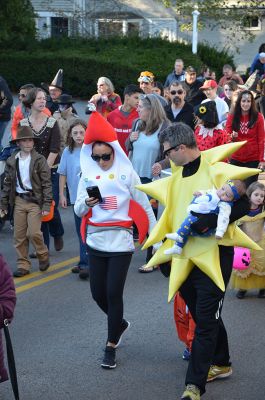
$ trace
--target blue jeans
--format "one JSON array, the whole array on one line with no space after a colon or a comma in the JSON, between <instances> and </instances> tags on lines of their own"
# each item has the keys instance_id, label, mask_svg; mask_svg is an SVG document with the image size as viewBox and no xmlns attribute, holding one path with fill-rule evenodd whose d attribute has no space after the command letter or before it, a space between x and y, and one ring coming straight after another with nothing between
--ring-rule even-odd
<instances>
[{"instance_id":1,"label":"blue jeans","mask_svg":"<svg viewBox=\"0 0 265 400\"><path fill-rule=\"evenodd\" d=\"M2 140L4 136L5 130L9 122L10 121L0 121L0 147L1 149Z\"/></svg>"},{"instance_id":2,"label":"blue jeans","mask_svg":"<svg viewBox=\"0 0 265 400\"><path fill-rule=\"evenodd\" d=\"M49 241L50 235L53 237L59 237L64 235L64 230L58 208L59 200L59 175L57 172L57 168L52 168L51 171L52 190L53 194L53 200L55 201L54 216L52 220L48 222L43 222L41 226L41 229L43 233L44 241L48 248L49 248Z\"/></svg>"},{"instance_id":3,"label":"blue jeans","mask_svg":"<svg viewBox=\"0 0 265 400\"><path fill-rule=\"evenodd\" d=\"M81 229L81 218L76 215L73 208L73 211L75 222L76 231L78 236L79 242L79 249L80 259L78 265L81 268L79 269L84 269L89 267L88 265L88 261L87 248L86 243L83 242L81 236L80 227Z\"/></svg>"}]
</instances>

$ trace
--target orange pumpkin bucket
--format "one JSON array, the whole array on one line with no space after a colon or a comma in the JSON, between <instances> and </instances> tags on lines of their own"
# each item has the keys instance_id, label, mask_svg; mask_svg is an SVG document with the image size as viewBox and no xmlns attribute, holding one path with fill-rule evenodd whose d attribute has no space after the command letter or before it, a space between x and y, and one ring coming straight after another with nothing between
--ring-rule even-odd
<instances>
[{"instance_id":1,"label":"orange pumpkin bucket","mask_svg":"<svg viewBox=\"0 0 265 400\"><path fill-rule=\"evenodd\" d=\"M50 207L50 209L49 214L42 216L41 221L43 222L47 222L53 219L54 213L55 202L53 199Z\"/></svg>"}]
</instances>

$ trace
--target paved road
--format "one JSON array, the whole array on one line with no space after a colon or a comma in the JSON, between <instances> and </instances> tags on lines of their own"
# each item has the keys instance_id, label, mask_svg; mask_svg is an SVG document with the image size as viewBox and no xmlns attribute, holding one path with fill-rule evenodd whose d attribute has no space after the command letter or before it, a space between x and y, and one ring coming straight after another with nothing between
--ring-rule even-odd
<instances>
[{"instance_id":1,"label":"paved road","mask_svg":"<svg viewBox=\"0 0 265 400\"><path fill-rule=\"evenodd\" d=\"M178 400L183 390L187 363L181 359L183 345L177 340L173 321L172 304L167 305L167 279L162 276L159 271L143 275L138 273L137 267L144 262L144 254L138 249L135 254L130 268L125 290L125 317L131 321L131 328L117 353L117 368L113 372L100 369L100 363L106 338L106 318L98 309L91 297L88 282L81 281L70 272L70 268L75 262L77 254L77 242L73 229L73 220L72 211L69 207L62 215L66 233L64 250L58 253L51 249L51 259L52 267L45 273L38 273L37 262L33 260L32 275L16 281L18 296L15 318L11 326L11 330L16 358L21 400ZM265 300L257 299L254 291L247 299L238 301L231 290L227 292L223 315L229 334L234 373L229 379L209 384L204 400L265 400L264 370L265 350ZM15 255L12 244L12 231L7 223L0 235L0 250L9 262L11 268L15 270ZM11 400L12 396L9 382L0 385L0 400Z\"/></svg>"}]
</instances>

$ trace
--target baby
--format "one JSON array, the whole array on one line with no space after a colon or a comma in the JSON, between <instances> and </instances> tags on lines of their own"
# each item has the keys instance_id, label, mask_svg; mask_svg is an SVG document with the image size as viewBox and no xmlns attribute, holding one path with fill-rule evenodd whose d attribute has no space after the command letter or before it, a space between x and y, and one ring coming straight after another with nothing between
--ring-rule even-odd
<instances>
[{"instance_id":1,"label":"baby","mask_svg":"<svg viewBox=\"0 0 265 400\"><path fill-rule=\"evenodd\" d=\"M167 238L175 241L174 246L164 251L164 253L168 255L173 254L181 254L182 251L188 239L188 237L192 235L192 224L198 220L198 217L192 213L205 214L214 213L218 214L217 226L215 234L216 239L219 240L223 237L227 229L229 223L229 219L233 202L238 200L246 192L246 188L244 182L240 180L229 180L219 189L212 189L204 191L194 192L194 197L187 210L188 211L188 215L181 225L177 232L165 234Z\"/></svg>"}]
</instances>

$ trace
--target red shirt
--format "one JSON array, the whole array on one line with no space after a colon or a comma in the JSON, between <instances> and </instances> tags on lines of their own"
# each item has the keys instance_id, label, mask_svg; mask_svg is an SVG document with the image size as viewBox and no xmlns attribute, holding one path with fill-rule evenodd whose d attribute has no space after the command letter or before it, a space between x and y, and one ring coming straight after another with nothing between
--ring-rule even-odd
<instances>
[{"instance_id":1,"label":"red shirt","mask_svg":"<svg viewBox=\"0 0 265 400\"><path fill-rule=\"evenodd\" d=\"M209 130L209 134L207 136L203 135L200 135L200 126L198 126L195 130L195 134L197 145L200 151L202 151L210 149L214 147L222 145L229 142L228 137L225 131L221 129L215 129Z\"/></svg>"},{"instance_id":2,"label":"red shirt","mask_svg":"<svg viewBox=\"0 0 265 400\"><path fill-rule=\"evenodd\" d=\"M264 127L264 119L262 114L258 112L258 117L256 122L252 128L248 128L249 115L241 115L240 120L240 128L238 132L238 137L231 139L235 142L242 141L247 141L247 143L234 153L231 158L238 161L242 162L257 161L264 161L264 140L265 136ZM230 114L229 113L226 125L226 132L231 135L233 131L232 124L234 115Z\"/></svg>"},{"instance_id":3,"label":"red shirt","mask_svg":"<svg viewBox=\"0 0 265 400\"><path fill-rule=\"evenodd\" d=\"M139 118L138 112L134 108L129 114L127 113L123 113L120 109L120 107L110 113L107 117L107 121L112 125L115 130L116 131L118 140L121 146L128 156L128 152L125 147L125 142L129 136L130 135L133 122L135 119Z\"/></svg>"}]
</instances>

